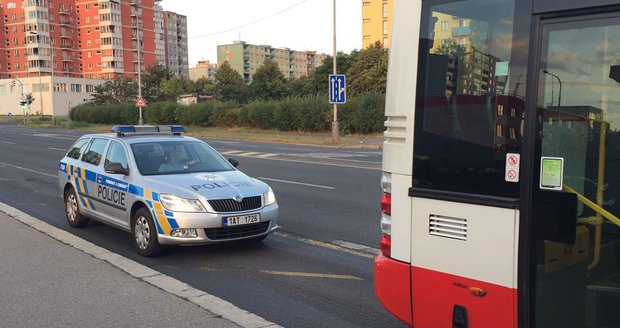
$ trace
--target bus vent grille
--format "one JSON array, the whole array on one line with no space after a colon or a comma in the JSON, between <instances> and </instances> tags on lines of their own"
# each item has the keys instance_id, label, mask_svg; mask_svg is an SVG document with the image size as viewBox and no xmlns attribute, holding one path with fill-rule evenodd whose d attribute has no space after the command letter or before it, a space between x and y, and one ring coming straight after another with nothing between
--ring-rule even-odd
<instances>
[{"instance_id":1,"label":"bus vent grille","mask_svg":"<svg viewBox=\"0 0 620 328\"><path fill-rule=\"evenodd\" d=\"M467 219L456 218L434 215L430 215L429 220L429 231L430 235L467 241Z\"/></svg>"}]
</instances>

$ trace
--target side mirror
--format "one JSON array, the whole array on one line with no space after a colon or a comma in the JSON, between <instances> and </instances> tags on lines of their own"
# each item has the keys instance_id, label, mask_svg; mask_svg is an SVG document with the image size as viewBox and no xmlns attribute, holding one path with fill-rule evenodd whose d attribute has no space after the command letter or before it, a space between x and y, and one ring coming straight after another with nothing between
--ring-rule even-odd
<instances>
[{"instance_id":1,"label":"side mirror","mask_svg":"<svg viewBox=\"0 0 620 328\"><path fill-rule=\"evenodd\" d=\"M124 168L123 167L120 163L110 163L106 165L105 166L105 172L109 174L120 174L128 176L129 174L129 170Z\"/></svg>"},{"instance_id":2,"label":"side mirror","mask_svg":"<svg viewBox=\"0 0 620 328\"><path fill-rule=\"evenodd\" d=\"M239 166L239 164L240 164L238 160L232 158L228 158L229 163L235 167L235 168Z\"/></svg>"}]
</instances>

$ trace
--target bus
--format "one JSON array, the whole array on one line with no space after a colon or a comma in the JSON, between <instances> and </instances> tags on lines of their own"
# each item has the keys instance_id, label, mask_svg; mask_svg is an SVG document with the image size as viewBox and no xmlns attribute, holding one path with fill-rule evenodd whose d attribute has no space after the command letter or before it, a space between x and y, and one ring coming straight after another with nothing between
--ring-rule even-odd
<instances>
[{"instance_id":1,"label":"bus","mask_svg":"<svg viewBox=\"0 0 620 328\"><path fill-rule=\"evenodd\" d=\"M620 41L620 0L395 0L388 73L381 185L381 252L374 261L375 296L390 313L412 327L620 327Z\"/></svg>"}]
</instances>

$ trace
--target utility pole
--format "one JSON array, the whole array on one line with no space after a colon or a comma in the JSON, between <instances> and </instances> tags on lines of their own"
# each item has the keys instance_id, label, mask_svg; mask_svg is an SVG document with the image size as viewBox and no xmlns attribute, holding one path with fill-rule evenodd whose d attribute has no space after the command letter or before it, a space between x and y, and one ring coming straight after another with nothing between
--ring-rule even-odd
<instances>
[{"instance_id":1,"label":"utility pole","mask_svg":"<svg viewBox=\"0 0 620 328\"><path fill-rule=\"evenodd\" d=\"M141 62L140 39L140 21L139 10L135 8L136 12L136 19L137 49L137 53L138 59L137 57L138 69L138 96L140 100L142 97L141 74ZM144 123L142 113L142 108L140 105L139 110L139 125L143 125Z\"/></svg>"},{"instance_id":2,"label":"utility pole","mask_svg":"<svg viewBox=\"0 0 620 328\"><path fill-rule=\"evenodd\" d=\"M333 0L333 74L337 74L337 54L336 33L336 0ZM337 104L333 104L333 111L332 134L332 142L336 144L340 144L339 125L337 115Z\"/></svg>"},{"instance_id":3,"label":"utility pole","mask_svg":"<svg viewBox=\"0 0 620 328\"><path fill-rule=\"evenodd\" d=\"M53 55L54 55L53 43L51 27L51 23L48 15L48 32L50 36L50 52L51 66L50 85L51 105L52 125L55 125L55 113L54 92L55 92L54 87L54 59ZM62 19L63 19L62 16L58 16ZM43 115L43 111L41 114ZM39 100L42 101L42 99Z\"/></svg>"}]
</instances>

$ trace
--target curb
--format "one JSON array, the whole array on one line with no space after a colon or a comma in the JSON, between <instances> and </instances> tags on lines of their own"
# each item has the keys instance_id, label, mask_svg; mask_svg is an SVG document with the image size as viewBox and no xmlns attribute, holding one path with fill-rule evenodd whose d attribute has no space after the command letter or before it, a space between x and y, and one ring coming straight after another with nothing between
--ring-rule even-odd
<instances>
[{"instance_id":1,"label":"curb","mask_svg":"<svg viewBox=\"0 0 620 328\"><path fill-rule=\"evenodd\" d=\"M245 328L279 328L280 326L252 313L237 307L233 304L215 296L194 288L180 281L106 249L93 244L66 231L57 228L8 205L0 202L0 213L4 213L10 217L63 243L110 264L125 272L131 276L154 286L160 289L190 302L214 314Z\"/></svg>"}]
</instances>

